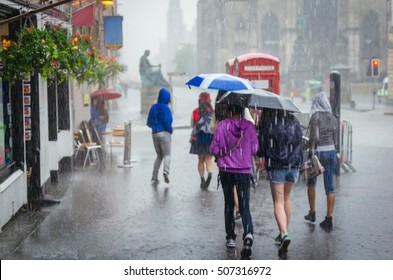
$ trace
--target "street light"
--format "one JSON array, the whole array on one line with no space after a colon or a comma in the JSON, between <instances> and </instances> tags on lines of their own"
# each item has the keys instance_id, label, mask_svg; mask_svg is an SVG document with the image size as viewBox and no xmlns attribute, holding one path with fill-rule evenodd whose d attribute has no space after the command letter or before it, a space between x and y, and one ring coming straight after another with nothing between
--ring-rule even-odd
<instances>
[{"instance_id":1,"label":"street light","mask_svg":"<svg viewBox=\"0 0 393 280\"><path fill-rule=\"evenodd\" d=\"M114 1L112 0L103 0L101 1L102 5L106 6L110 6L114 5Z\"/></svg>"}]
</instances>

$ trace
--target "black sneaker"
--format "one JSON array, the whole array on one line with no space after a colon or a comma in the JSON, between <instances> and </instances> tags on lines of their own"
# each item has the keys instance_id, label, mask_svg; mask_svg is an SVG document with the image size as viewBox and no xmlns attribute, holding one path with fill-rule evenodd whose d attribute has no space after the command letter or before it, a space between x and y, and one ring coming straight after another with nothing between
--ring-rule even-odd
<instances>
[{"instance_id":1,"label":"black sneaker","mask_svg":"<svg viewBox=\"0 0 393 280\"><path fill-rule=\"evenodd\" d=\"M208 173L208 175L205 183L205 187L208 188L210 184L212 177L212 173Z\"/></svg>"},{"instance_id":2,"label":"black sneaker","mask_svg":"<svg viewBox=\"0 0 393 280\"><path fill-rule=\"evenodd\" d=\"M201 177L201 181L200 188L203 189L206 187L206 182L204 177Z\"/></svg>"},{"instance_id":3,"label":"black sneaker","mask_svg":"<svg viewBox=\"0 0 393 280\"><path fill-rule=\"evenodd\" d=\"M315 222L316 220L316 213L311 211L309 211L309 212L305 217L304 215L304 219L309 221L311 222Z\"/></svg>"},{"instance_id":4,"label":"black sneaker","mask_svg":"<svg viewBox=\"0 0 393 280\"><path fill-rule=\"evenodd\" d=\"M282 240L281 237L281 233L279 233L277 237L274 238L274 241L280 244L281 244Z\"/></svg>"},{"instance_id":5,"label":"black sneaker","mask_svg":"<svg viewBox=\"0 0 393 280\"><path fill-rule=\"evenodd\" d=\"M332 217L325 217L325 220L324 221L320 223L320 226L325 229L332 229L333 225Z\"/></svg>"},{"instance_id":6,"label":"black sneaker","mask_svg":"<svg viewBox=\"0 0 393 280\"><path fill-rule=\"evenodd\" d=\"M248 234L244 240L243 247L241 253L241 259L250 259L252 252L251 248L253 243L253 239L248 237L247 238Z\"/></svg>"},{"instance_id":7,"label":"black sneaker","mask_svg":"<svg viewBox=\"0 0 393 280\"><path fill-rule=\"evenodd\" d=\"M163 174L165 183L169 183L169 173L165 171Z\"/></svg>"},{"instance_id":8,"label":"black sneaker","mask_svg":"<svg viewBox=\"0 0 393 280\"><path fill-rule=\"evenodd\" d=\"M278 255L286 254L288 251L288 247L291 241L288 235L285 235L282 239L278 253L280 254Z\"/></svg>"}]
</instances>

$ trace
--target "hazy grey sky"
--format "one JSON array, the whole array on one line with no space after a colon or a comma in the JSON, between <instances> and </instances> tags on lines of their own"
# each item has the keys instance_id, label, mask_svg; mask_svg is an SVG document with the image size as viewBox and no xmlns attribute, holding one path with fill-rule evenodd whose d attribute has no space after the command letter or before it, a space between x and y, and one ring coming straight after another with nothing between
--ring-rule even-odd
<instances>
[{"instance_id":1,"label":"hazy grey sky","mask_svg":"<svg viewBox=\"0 0 393 280\"><path fill-rule=\"evenodd\" d=\"M143 54L145 49L150 49L151 52L150 59L152 63L158 63L153 59L158 52L160 43L165 39L166 35L167 14L169 5L169 0L118 0L118 14L123 16L123 41L124 45L122 49L122 56L128 66L130 75L139 76L139 59ZM183 19L188 29L190 31L196 19L197 7L197 0L180 0L181 7L183 11Z\"/></svg>"}]
</instances>

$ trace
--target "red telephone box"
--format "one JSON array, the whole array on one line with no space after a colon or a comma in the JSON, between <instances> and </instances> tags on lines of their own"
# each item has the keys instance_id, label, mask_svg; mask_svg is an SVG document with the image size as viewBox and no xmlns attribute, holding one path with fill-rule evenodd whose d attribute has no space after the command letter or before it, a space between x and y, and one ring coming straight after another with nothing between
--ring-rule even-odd
<instances>
[{"instance_id":1,"label":"red telephone box","mask_svg":"<svg viewBox=\"0 0 393 280\"><path fill-rule=\"evenodd\" d=\"M253 83L256 88L262 89L273 92L273 93L280 94L280 83L279 64L280 62L278 58L267 54L261 53L249 53L247 54L241 55L235 58L234 63L234 69L233 75L248 79Z\"/></svg>"},{"instance_id":2,"label":"red telephone box","mask_svg":"<svg viewBox=\"0 0 393 280\"><path fill-rule=\"evenodd\" d=\"M233 59L229 59L226 63L226 73L232 75L234 74L234 64L235 58L231 58Z\"/></svg>"}]
</instances>

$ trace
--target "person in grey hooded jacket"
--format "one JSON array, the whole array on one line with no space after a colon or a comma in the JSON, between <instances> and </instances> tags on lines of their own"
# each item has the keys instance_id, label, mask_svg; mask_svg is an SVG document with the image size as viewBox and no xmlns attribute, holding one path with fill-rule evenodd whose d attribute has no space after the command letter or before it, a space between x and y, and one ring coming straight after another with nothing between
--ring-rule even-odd
<instances>
[{"instance_id":1,"label":"person in grey hooded jacket","mask_svg":"<svg viewBox=\"0 0 393 280\"><path fill-rule=\"evenodd\" d=\"M240 213L243 225L243 247L241 253L242 259L248 259L251 254L251 248L253 241L253 224L249 206L250 192L250 187L252 179L252 157L258 152L258 141L255 126L250 122L244 119L242 115L244 111L242 107L237 105L233 106L228 105L228 117L217 124L210 148L212 155L216 157L219 170L219 176L223 189L225 204L224 208L225 214L226 246L233 249L236 245L235 241L237 236L235 233L234 202L234 187L236 187L239 201Z\"/></svg>"},{"instance_id":2,"label":"person in grey hooded jacket","mask_svg":"<svg viewBox=\"0 0 393 280\"><path fill-rule=\"evenodd\" d=\"M323 178L326 196L327 196L327 210L325 218L320 224L321 228L330 229L333 227L333 218L332 218L335 202L334 177L336 172L337 156L337 151L339 147L338 120L333 115L329 100L325 92L320 91L313 101L311 109L311 116L309 124L310 136L309 144L310 143L309 155L310 159L314 154L316 154L325 170L323 174ZM315 222L316 218L316 209L315 202L316 192L315 187L318 179L316 178L309 178L307 182L308 190L308 197L310 208L309 212L304 218L311 222Z\"/></svg>"}]
</instances>

